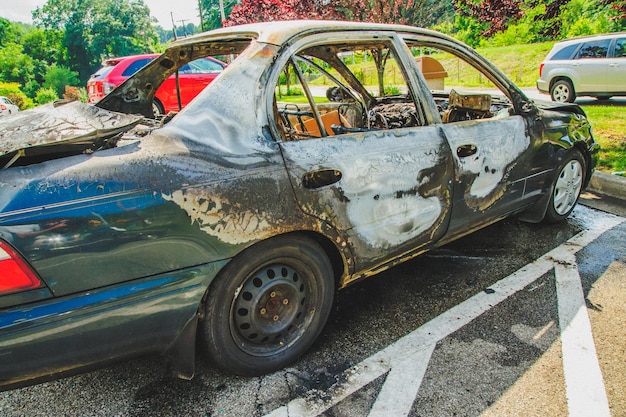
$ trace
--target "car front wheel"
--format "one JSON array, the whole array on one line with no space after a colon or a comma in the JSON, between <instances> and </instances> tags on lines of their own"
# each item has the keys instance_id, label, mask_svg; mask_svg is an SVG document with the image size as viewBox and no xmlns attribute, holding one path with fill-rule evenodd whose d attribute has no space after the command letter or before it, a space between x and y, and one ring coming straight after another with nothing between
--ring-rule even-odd
<instances>
[{"instance_id":1,"label":"car front wheel","mask_svg":"<svg viewBox=\"0 0 626 417\"><path fill-rule=\"evenodd\" d=\"M567 80L557 80L553 85L550 92L552 100L558 102L566 102L570 103L574 102L576 97L574 89L571 83Z\"/></svg>"},{"instance_id":2,"label":"car front wheel","mask_svg":"<svg viewBox=\"0 0 626 417\"><path fill-rule=\"evenodd\" d=\"M576 204L581 193L583 184L585 179L585 164L583 156L577 150L572 153L561 167L557 178L554 184L552 194L545 218L548 222L553 223L562 221L569 216Z\"/></svg>"},{"instance_id":3,"label":"car front wheel","mask_svg":"<svg viewBox=\"0 0 626 417\"><path fill-rule=\"evenodd\" d=\"M224 370L237 374L251 376L263 374L281 369L293 362L308 349L323 329L332 307L335 289L332 268L326 254L319 244L308 238L293 236L283 236L262 242L246 250L232 260L220 273L211 285L204 306L204 318L200 327L202 342L213 362Z\"/></svg>"}]
</instances>

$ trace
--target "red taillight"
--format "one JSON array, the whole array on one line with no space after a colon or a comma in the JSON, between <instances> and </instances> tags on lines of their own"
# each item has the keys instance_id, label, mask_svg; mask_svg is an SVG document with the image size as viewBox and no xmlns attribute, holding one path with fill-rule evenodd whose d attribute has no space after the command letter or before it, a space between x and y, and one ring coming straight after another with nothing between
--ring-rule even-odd
<instances>
[{"instance_id":1,"label":"red taillight","mask_svg":"<svg viewBox=\"0 0 626 417\"><path fill-rule=\"evenodd\" d=\"M40 280L21 257L5 243L0 241L0 295L3 295L31 289L39 288L41 284Z\"/></svg>"},{"instance_id":2,"label":"red taillight","mask_svg":"<svg viewBox=\"0 0 626 417\"><path fill-rule=\"evenodd\" d=\"M539 77L543 76L542 75L543 67L544 67L544 63L541 63L539 69Z\"/></svg>"}]
</instances>

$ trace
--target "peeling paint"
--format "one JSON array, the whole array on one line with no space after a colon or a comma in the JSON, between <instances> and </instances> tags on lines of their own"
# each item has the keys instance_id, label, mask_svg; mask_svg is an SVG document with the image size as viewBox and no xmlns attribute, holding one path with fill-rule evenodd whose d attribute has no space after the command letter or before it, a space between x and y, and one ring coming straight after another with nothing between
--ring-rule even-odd
<instances>
[{"instance_id":1,"label":"peeling paint","mask_svg":"<svg viewBox=\"0 0 626 417\"><path fill-rule=\"evenodd\" d=\"M175 191L169 195L161 196L167 201L172 201L182 208L189 216L192 223L196 223L202 231L223 241L230 244L238 244L260 239L267 236L271 229L271 225L267 213L244 208L230 202L226 197L212 195L202 189L188 189Z\"/></svg>"},{"instance_id":2,"label":"peeling paint","mask_svg":"<svg viewBox=\"0 0 626 417\"><path fill-rule=\"evenodd\" d=\"M457 177L468 176L473 178L464 194L468 205L483 210L487 208L500 198L505 192L504 185L507 173L511 165L530 145L530 139L526 134L525 122L521 116L513 116L505 119L472 121L444 125L443 129L450 143L458 169ZM455 150L464 145L472 145L476 147L476 153L466 157L460 157Z\"/></svg>"},{"instance_id":3,"label":"peeling paint","mask_svg":"<svg viewBox=\"0 0 626 417\"><path fill-rule=\"evenodd\" d=\"M444 191L443 175L437 177L436 172L445 172L448 150L436 127L420 127L418 133L409 129L395 129L322 139L288 142L283 144L292 176L298 178L300 168L310 171L333 169L341 173L341 180L335 184L322 189L297 191L302 206L304 210L336 225L351 237L351 243L374 253L383 249L394 248L412 241L430 230L447 211L449 195ZM433 193L432 189L438 189L440 193Z\"/></svg>"}]
</instances>

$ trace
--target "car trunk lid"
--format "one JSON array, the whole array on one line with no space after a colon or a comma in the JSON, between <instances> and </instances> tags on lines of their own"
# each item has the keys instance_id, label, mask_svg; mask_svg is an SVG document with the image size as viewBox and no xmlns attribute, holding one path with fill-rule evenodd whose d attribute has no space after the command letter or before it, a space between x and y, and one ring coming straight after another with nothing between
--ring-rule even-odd
<instances>
[{"instance_id":1,"label":"car trunk lid","mask_svg":"<svg viewBox=\"0 0 626 417\"><path fill-rule=\"evenodd\" d=\"M22 112L11 117L0 120L0 170L15 166L23 166L72 155L92 152L99 149L114 146L120 134L131 129L142 120L142 116L123 114L114 112L76 101L51 103Z\"/></svg>"}]
</instances>

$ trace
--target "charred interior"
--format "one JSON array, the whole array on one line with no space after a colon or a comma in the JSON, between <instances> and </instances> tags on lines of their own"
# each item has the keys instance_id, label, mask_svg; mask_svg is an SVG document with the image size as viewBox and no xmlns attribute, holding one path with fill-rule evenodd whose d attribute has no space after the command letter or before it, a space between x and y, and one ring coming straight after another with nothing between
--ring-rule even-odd
<instances>
[{"instance_id":1,"label":"charred interior","mask_svg":"<svg viewBox=\"0 0 626 417\"><path fill-rule=\"evenodd\" d=\"M396 59L393 47L385 42L367 44L343 44L317 45L303 50L294 55L285 67L275 91L276 117L284 140L295 140L377 130L404 128L428 125L427 118L422 109L429 106L419 102L411 91L410 83L402 64ZM442 86L429 84L441 121L448 123L510 116L513 107L509 99L503 94L494 95L470 91L459 92L453 88L446 91ZM428 81L433 78L421 67L423 77ZM307 100L294 100L294 91ZM362 60L361 65L353 65L357 60ZM442 67L439 74L446 74ZM421 62L422 56L415 60Z\"/></svg>"}]
</instances>

